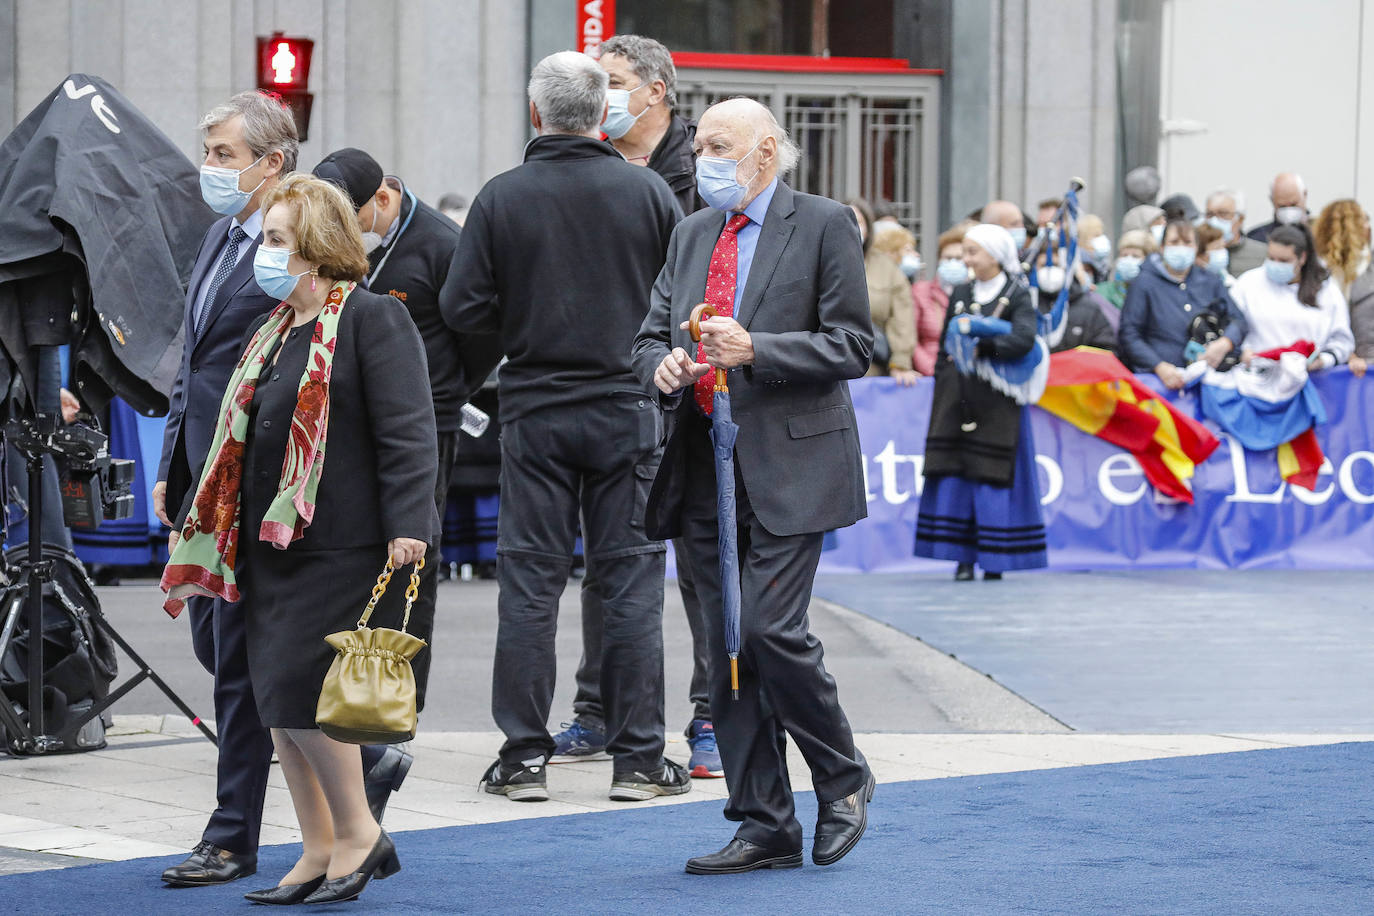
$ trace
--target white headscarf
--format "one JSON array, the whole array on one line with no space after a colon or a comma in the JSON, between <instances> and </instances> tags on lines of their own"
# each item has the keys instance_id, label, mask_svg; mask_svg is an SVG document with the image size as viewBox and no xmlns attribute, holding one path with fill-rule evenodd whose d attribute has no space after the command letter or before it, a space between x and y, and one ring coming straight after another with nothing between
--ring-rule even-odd
<instances>
[{"instance_id":1,"label":"white headscarf","mask_svg":"<svg viewBox=\"0 0 1374 916\"><path fill-rule=\"evenodd\" d=\"M994 258L1007 275L1016 276L1021 273L1021 269L1016 245L1009 231L1001 226L988 223L981 223L969 229L964 238L975 243Z\"/></svg>"}]
</instances>

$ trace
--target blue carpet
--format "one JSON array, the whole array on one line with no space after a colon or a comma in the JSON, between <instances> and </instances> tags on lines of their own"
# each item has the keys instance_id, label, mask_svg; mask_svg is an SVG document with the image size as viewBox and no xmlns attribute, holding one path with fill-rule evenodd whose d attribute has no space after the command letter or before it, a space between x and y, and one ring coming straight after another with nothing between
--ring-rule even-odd
<instances>
[{"instance_id":1,"label":"blue carpet","mask_svg":"<svg viewBox=\"0 0 1374 916\"><path fill-rule=\"evenodd\" d=\"M1083 574L1067 573L1008 574L1003 582L953 582L951 563L947 575L892 574L819 576L814 593L883 622L954 656L1076 729L1092 732L1139 733L1371 733L1374 727L1374 592L1369 571L1205 571L1161 570Z\"/></svg>"},{"instance_id":2,"label":"blue carpet","mask_svg":"<svg viewBox=\"0 0 1374 916\"><path fill-rule=\"evenodd\" d=\"M1355 743L1020 773L879 785L865 840L839 865L706 879L681 873L686 856L718 847L730 834L717 802L397 834L404 871L369 888L361 903L334 908L351 912L709 913L724 910L746 913L1369 913L1374 907L1374 870L1371 866L1374 745ZM225 888L165 890L156 876L173 859L141 860L0 878L0 911L60 913L249 912L241 893L273 882L298 855L298 846L265 848L258 876ZM810 812L814 801L805 795L800 810Z\"/></svg>"}]
</instances>

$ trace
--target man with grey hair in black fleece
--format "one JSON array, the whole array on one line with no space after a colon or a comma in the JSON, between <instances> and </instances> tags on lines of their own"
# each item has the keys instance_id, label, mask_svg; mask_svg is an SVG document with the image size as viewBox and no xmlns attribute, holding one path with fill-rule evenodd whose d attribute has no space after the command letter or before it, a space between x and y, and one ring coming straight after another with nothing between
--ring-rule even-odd
<instances>
[{"instance_id":1,"label":"man with grey hair in black fleece","mask_svg":"<svg viewBox=\"0 0 1374 916\"><path fill-rule=\"evenodd\" d=\"M556 746L547 729L556 669L554 640L560 595L567 582L580 517L587 565L597 565L605 606L601 691L607 727L607 749L614 759L610 798L631 801L689 792L691 780L683 766L665 759L662 623L664 545L645 536L642 519L647 490L660 461L663 423L659 407L630 367L630 346L649 308L649 292L662 265L680 211L669 188L655 172L630 165L598 135L607 110L607 77L596 61L578 52L559 52L536 64L528 86L530 122L540 135L527 146L523 164L489 181L474 199L439 303L444 320L459 333L498 333L507 360L498 377L502 436L502 487L498 537L499 619L491 709L507 740L481 781L485 791L519 801L547 800L546 765Z\"/></svg>"}]
</instances>

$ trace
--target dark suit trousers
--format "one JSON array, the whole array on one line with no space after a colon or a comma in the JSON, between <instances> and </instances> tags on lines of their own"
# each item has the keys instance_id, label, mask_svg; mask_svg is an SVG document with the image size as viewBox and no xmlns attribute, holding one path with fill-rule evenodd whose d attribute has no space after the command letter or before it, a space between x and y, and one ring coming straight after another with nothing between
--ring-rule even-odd
<instances>
[{"instance_id":1,"label":"dark suit trousers","mask_svg":"<svg viewBox=\"0 0 1374 916\"><path fill-rule=\"evenodd\" d=\"M215 677L213 694L218 741L217 806L203 834L203 839L236 854L257 852L266 785L273 749L269 731L261 724L249 674L245 631L241 609L215 599L194 596L187 601L194 651L201 664Z\"/></svg>"},{"instance_id":2,"label":"dark suit trousers","mask_svg":"<svg viewBox=\"0 0 1374 916\"><path fill-rule=\"evenodd\" d=\"M808 608L824 535L820 533L781 537L769 533L755 516L741 475L736 471L736 485L742 603L741 607L740 698L733 700L722 626L708 626L711 709L730 796L724 816L741 824L736 836L769 848L796 852L802 845L802 827L796 818L785 753L787 736L791 736L811 770L818 801L823 804L856 792L867 778L847 720L839 704L835 681L824 668L822 643L809 631ZM687 403L678 409L693 412L683 417L688 477L683 539L692 560L698 594L704 607L721 607L715 474L706 421Z\"/></svg>"},{"instance_id":3,"label":"dark suit trousers","mask_svg":"<svg viewBox=\"0 0 1374 916\"><path fill-rule=\"evenodd\" d=\"M604 609L594 564L588 564L581 590L583 651L576 675L577 688L573 706L577 718L585 723L604 726L604 713L600 693L600 676ZM685 550L675 541L677 580L692 638L693 665L688 696L693 706L693 719L711 720L706 630L711 625L720 626L719 615L708 615L699 599ZM690 736L690 724L685 732Z\"/></svg>"},{"instance_id":4,"label":"dark suit trousers","mask_svg":"<svg viewBox=\"0 0 1374 916\"><path fill-rule=\"evenodd\" d=\"M555 745L547 729L556 673L555 639L560 595L566 585L580 514L588 566L597 568L604 624L600 693L604 703L609 753L615 758L617 771L645 770L660 761L664 746L662 616L664 549L661 542L647 540L642 526L643 508L659 459L660 416L655 402L643 396L621 395L536 411L503 424L501 486L497 566L499 620L492 692L493 717L507 737L500 754L507 765L551 755Z\"/></svg>"}]
</instances>

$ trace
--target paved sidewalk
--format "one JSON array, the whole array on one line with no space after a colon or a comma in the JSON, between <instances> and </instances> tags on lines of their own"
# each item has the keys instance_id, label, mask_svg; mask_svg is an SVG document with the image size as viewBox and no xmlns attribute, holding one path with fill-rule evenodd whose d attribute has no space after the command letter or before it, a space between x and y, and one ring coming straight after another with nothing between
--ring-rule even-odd
<instances>
[{"instance_id":1,"label":"paved sidewalk","mask_svg":"<svg viewBox=\"0 0 1374 916\"><path fill-rule=\"evenodd\" d=\"M32 758L0 758L0 875L87 862L183 854L197 843L214 799L215 749L181 720L156 716L119 716L107 749L83 754ZM857 735L880 783L933 779L1374 739L1370 736L1275 735L887 734ZM385 821L389 830L401 831L636 808L609 800L610 762L557 765L550 769L551 801L521 804L478 791L476 782L499 748L500 734L489 732L422 732L412 745L417 760L402 791L394 796ZM264 845L300 842L289 797L279 770L274 767L268 790L262 839ZM724 780L695 780L692 793L649 803L670 805L725 798ZM797 792L811 789L806 765L793 751L790 767ZM684 759L688 751L682 738L669 735L669 755Z\"/></svg>"}]
</instances>

